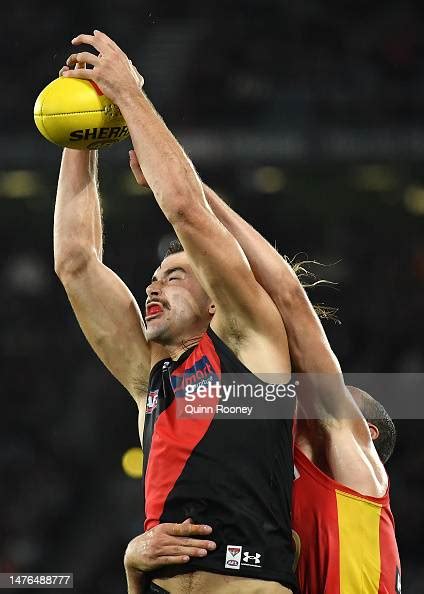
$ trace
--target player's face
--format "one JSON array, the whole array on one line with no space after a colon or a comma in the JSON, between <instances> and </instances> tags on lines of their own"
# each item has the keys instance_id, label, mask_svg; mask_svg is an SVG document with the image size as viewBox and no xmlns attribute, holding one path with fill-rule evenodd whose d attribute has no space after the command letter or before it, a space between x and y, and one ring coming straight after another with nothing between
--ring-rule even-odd
<instances>
[{"instance_id":1,"label":"player's face","mask_svg":"<svg viewBox=\"0 0 424 594\"><path fill-rule=\"evenodd\" d=\"M212 317L210 300L195 277L184 252L180 252L166 257L160 266L154 273L151 284L146 289L147 294L145 316L147 332L147 339L163 345L172 345L203 333L206 329Z\"/></svg>"}]
</instances>

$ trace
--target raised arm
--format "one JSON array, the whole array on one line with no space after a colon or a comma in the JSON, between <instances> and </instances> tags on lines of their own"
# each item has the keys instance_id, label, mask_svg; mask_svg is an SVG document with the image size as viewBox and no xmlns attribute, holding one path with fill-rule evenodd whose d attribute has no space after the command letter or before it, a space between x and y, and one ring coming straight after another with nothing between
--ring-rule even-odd
<instances>
[{"instance_id":1,"label":"raised arm","mask_svg":"<svg viewBox=\"0 0 424 594\"><path fill-rule=\"evenodd\" d=\"M72 65L83 59L95 67L87 71L73 70L66 72L66 76L85 77L95 81L107 96L118 104L126 120L136 152L145 176L161 209L173 227L185 250L195 274L205 291L218 307L212 324L222 337L230 329L240 338L251 337L253 333L258 341L264 338L279 347L279 357L285 361L276 371L287 371L289 360L282 322L268 295L256 281L246 258L236 240L216 218L205 199L202 185L191 162L181 147L140 89L127 57L113 41L104 34L95 31L95 35L81 35L73 42L90 44L100 52L101 57L85 53L72 56L67 65Z\"/></svg>"},{"instance_id":2,"label":"raised arm","mask_svg":"<svg viewBox=\"0 0 424 594\"><path fill-rule=\"evenodd\" d=\"M290 341L289 347L295 371L302 373L331 374L341 375L340 365L330 346L320 321L296 274L284 258L267 242L263 236L234 211L207 185L203 184L204 194L215 215L239 242L248 258L256 278L278 304L280 313L284 318ZM141 168L135 152L130 150L130 167L138 184L148 187L148 183Z\"/></svg>"},{"instance_id":3,"label":"raised arm","mask_svg":"<svg viewBox=\"0 0 424 594\"><path fill-rule=\"evenodd\" d=\"M311 374L311 380L315 377L319 386L323 388L319 398L315 398L311 404L314 410L307 411L323 418L340 417L351 417L356 408L351 397L345 391L339 363L330 346L321 323L307 295L294 271L288 262L266 241L264 237L228 206L215 192L205 185L204 190L208 201L215 214L231 233L236 237L247 257L256 278L272 298L283 318L289 340L289 347L294 369L298 372ZM333 376L328 383L324 381L325 375ZM334 390L338 397L334 399ZM329 385L333 388L328 391Z\"/></svg>"},{"instance_id":4,"label":"raised arm","mask_svg":"<svg viewBox=\"0 0 424 594\"><path fill-rule=\"evenodd\" d=\"M101 210L97 185L97 155L95 151L87 151L64 149L58 185L54 221L54 248L55 270L64 287L82 330L91 346L106 366L138 402L143 394L143 387L146 383L150 365L150 350L144 335L144 324L136 301L126 286L115 273L102 263L102 231Z\"/></svg>"},{"instance_id":5,"label":"raised arm","mask_svg":"<svg viewBox=\"0 0 424 594\"><path fill-rule=\"evenodd\" d=\"M234 211L210 188L204 183L204 191L209 204L217 217L222 223L237 239L248 259L255 277L270 295L276 304L284 320L287 332L290 338L290 351L296 371L314 373L341 373L339 363L331 349L322 326L306 293L292 267L265 239L265 238Z\"/></svg>"}]
</instances>

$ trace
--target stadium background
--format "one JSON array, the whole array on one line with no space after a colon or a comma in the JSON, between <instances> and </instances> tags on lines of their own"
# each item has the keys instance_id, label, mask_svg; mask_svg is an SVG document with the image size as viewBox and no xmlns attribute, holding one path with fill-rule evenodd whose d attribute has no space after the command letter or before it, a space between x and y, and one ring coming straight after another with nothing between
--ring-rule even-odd
<instances>
[{"instance_id":1,"label":"stadium background","mask_svg":"<svg viewBox=\"0 0 424 594\"><path fill-rule=\"evenodd\" d=\"M338 282L337 288L311 291L311 299L338 307L341 324L327 323L325 328L346 372L419 372L423 370L424 198L424 78L423 5L406 1L347 2L300 0L291 3L275 0L155 1L86 2L82 8L46 0L42 3L12 2L3 14L0 152L0 341L1 365L0 456L0 571L74 571L77 592L110 594L125 590L121 559L127 541L141 530L140 483L125 474L120 460L125 450L138 445L135 404L102 366L83 339L52 266L52 214L61 151L40 137L31 118L36 95L56 74L71 49L70 38L98 27L113 36L145 75L147 93L190 154L202 176L286 255L301 253L334 265L324 271L326 277ZM101 186L105 215L105 260L129 285L142 304L145 286L171 231L151 196L140 193L127 167L128 145L114 147L101 154ZM423 537L423 420L398 420L398 445L389 467L392 485L392 500L403 567L404 591L413 594L424 592Z\"/></svg>"}]
</instances>

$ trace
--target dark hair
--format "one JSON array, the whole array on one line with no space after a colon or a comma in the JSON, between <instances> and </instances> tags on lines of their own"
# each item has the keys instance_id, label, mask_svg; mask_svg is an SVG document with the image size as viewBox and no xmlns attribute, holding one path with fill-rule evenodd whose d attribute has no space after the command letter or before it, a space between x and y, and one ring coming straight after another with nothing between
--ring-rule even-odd
<instances>
[{"instance_id":1,"label":"dark hair","mask_svg":"<svg viewBox=\"0 0 424 594\"><path fill-rule=\"evenodd\" d=\"M163 257L163 259L164 259L169 256L184 251L184 248L181 243L178 239L175 239L170 242L168 247Z\"/></svg>"},{"instance_id":2,"label":"dark hair","mask_svg":"<svg viewBox=\"0 0 424 594\"><path fill-rule=\"evenodd\" d=\"M396 441L396 428L391 418L382 404L366 392L358 388L351 386L347 386L354 397L357 404L368 423L375 425L379 432L379 436L373 442L381 460L385 464L389 459L393 453Z\"/></svg>"}]
</instances>

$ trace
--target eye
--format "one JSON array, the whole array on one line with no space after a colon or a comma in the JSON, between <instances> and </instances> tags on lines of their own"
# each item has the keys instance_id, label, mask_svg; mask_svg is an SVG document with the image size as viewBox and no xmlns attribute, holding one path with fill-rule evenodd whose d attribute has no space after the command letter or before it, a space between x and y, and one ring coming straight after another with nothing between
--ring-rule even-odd
<instances>
[{"instance_id":1,"label":"eye","mask_svg":"<svg viewBox=\"0 0 424 594\"><path fill-rule=\"evenodd\" d=\"M169 277L168 281L169 279L169 281L180 280L179 277L178 277L172 276L174 277Z\"/></svg>"}]
</instances>

